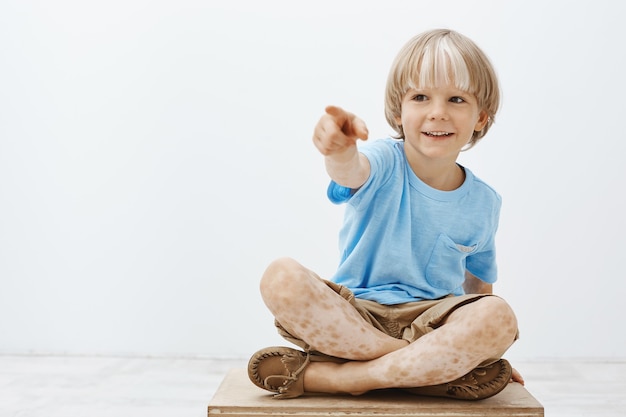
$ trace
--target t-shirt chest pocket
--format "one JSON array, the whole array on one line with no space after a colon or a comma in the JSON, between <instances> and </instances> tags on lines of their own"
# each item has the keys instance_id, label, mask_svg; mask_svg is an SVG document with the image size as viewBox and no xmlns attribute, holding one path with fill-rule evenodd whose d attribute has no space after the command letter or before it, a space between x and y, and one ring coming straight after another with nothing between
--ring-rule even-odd
<instances>
[{"instance_id":1,"label":"t-shirt chest pocket","mask_svg":"<svg viewBox=\"0 0 626 417\"><path fill-rule=\"evenodd\" d=\"M426 278L429 284L436 288L452 291L462 286L465 279L465 259L470 255L476 251L478 244L474 244L469 246L458 244L445 234L440 234L434 246L426 268Z\"/></svg>"}]
</instances>

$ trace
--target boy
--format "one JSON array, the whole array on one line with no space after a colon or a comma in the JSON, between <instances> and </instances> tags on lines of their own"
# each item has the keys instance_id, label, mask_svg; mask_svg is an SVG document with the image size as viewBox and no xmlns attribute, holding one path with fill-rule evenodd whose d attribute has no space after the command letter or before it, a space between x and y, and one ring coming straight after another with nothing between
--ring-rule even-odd
<instances>
[{"instance_id":1,"label":"boy","mask_svg":"<svg viewBox=\"0 0 626 417\"><path fill-rule=\"evenodd\" d=\"M401 388L417 394L475 400L495 395L511 380L524 381L501 356L517 338L517 320L508 303L492 294L492 283L497 281L494 240L501 204L500 195L455 161L462 149L471 147L489 131L499 104L499 88L496 75L484 53L469 39L451 30L433 30L414 37L400 51L391 68L386 89L386 118L398 136L357 146L357 139L367 140L368 132L363 120L338 107L329 106L314 129L313 143L324 156L326 168L331 180L327 195L333 203L347 203L344 224L340 234L341 262L332 281L326 281L292 259L275 260L264 273L260 286L263 299L274 316L280 334L305 351L284 347L265 348L252 355L248 367L249 378L257 386L276 393L275 398L294 398L306 392L360 394L374 389Z\"/></svg>"}]
</instances>

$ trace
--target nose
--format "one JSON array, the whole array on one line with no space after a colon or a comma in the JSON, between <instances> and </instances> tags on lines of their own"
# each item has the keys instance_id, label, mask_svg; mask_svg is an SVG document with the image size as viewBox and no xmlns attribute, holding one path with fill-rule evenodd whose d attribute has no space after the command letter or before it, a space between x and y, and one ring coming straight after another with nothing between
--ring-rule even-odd
<instances>
[{"instance_id":1,"label":"nose","mask_svg":"<svg viewBox=\"0 0 626 417\"><path fill-rule=\"evenodd\" d=\"M447 107L446 105L447 103L441 100L432 100L428 115L429 120L447 120L448 116Z\"/></svg>"}]
</instances>

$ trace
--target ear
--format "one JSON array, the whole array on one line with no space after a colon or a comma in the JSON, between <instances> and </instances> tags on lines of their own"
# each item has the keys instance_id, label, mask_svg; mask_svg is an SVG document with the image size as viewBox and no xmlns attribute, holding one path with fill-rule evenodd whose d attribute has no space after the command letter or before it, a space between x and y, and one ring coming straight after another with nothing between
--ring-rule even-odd
<instances>
[{"instance_id":1,"label":"ear","mask_svg":"<svg viewBox=\"0 0 626 417\"><path fill-rule=\"evenodd\" d=\"M486 111L482 110L479 115L479 116L478 120L474 128L474 131L481 131L486 125L488 123L489 117Z\"/></svg>"}]
</instances>

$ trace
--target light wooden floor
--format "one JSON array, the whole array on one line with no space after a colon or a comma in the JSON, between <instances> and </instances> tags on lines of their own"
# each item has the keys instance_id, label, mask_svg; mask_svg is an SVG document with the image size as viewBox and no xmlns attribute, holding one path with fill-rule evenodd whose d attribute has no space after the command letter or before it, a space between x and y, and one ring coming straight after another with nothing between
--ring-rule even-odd
<instances>
[{"instance_id":1,"label":"light wooden floor","mask_svg":"<svg viewBox=\"0 0 626 417\"><path fill-rule=\"evenodd\" d=\"M155 358L44 356L0 356L0 417L107 417L111 416L122 417L206 417L206 408L226 372L232 368L244 368L247 361L188 358ZM568 361L547 361L517 362L513 365L524 374L528 391L544 405L546 417L591 417L626 416L626 362Z\"/></svg>"}]
</instances>

